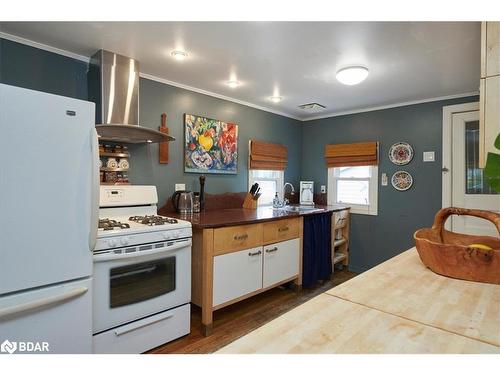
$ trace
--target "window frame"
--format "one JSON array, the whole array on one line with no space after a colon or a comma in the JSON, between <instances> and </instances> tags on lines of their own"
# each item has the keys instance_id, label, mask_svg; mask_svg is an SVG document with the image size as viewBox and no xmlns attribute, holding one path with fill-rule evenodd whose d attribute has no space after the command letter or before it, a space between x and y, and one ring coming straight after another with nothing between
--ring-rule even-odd
<instances>
[{"instance_id":1,"label":"window frame","mask_svg":"<svg viewBox=\"0 0 500 375\"><path fill-rule=\"evenodd\" d=\"M257 180L266 181L276 181L277 187L278 196L283 199L284 174L284 170L278 170L258 169L248 169L248 191L251 187ZM255 177L253 171L264 171L279 172L279 176L276 178L267 178ZM272 202L268 204L262 204L258 203L258 207L272 207Z\"/></svg>"},{"instance_id":2,"label":"window frame","mask_svg":"<svg viewBox=\"0 0 500 375\"><path fill-rule=\"evenodd\" d=\"M378 216L378 165L370 165L370 177L365 177L361 178L357 177L341 178L338 175L338 171L340 167L332 167L328 168L328 184L327 201L329 205L338 204L345 204L351 207L351 213ZM369 200L370 204L366 205L346 203L337 201L337 180L355 181L357 180L368 181L369 185Z\"/></svg>"}]
</instances>

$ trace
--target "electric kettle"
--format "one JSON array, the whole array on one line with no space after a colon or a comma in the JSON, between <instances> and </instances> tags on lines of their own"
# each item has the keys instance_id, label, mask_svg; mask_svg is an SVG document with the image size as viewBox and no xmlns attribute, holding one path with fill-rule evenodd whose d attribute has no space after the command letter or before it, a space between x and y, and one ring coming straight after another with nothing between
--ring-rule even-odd
<instances>
[{"instance_id":1,"label":"electric kettle","mask_svg":"<svg viewBox=\"0 0 500 375\"><path fill-rule=\"evenodd\" d=\"M174 208L178 213L182 214L193 213L193 192L189 191L182 191L180 190L175 192L172 196L172 203Z\"/></svg>"}]
</instances>

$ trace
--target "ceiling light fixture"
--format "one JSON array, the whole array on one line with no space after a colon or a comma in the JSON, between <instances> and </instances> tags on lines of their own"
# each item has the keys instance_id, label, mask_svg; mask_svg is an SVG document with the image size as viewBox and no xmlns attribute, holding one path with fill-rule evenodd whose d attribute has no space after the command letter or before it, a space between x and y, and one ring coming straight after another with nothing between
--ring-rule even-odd
<instances>
[{"instance_id":1,"label":"ceiling light fixture","mask_svg":"<svg viewBox=\"0 0 500 375\"><path fill-rule=\"evenodd\" d=\"M175 58L176 60L181 61L185 60L186 59L188 55L187 52L179 50L176 50L171 52L171 56Z\"/></svg>"},{"instance_id":2,"label":"ceiling light fixture","mask_svg":"<svg viewBox=\"0 0 500 375\"><path fill-rule=\"evenodd\" d=\"M355 85L360 83L366 79L370 71L366 67L360 66L351 66L342 69L338 71L336 75L336 79L343 84L348 85Z\"/></svg>"},{"instance_id":3,"label":"ceiling light fixture","mask_svg":"<svg viewBox=\"0 0 500 375\"><path fill-rule=\"evenodd\" d=\"M272 102L276 103L280 103L278 102L282 101L283 98L280 96L272 96L269 98Z\"/></svg>"},{"instance_id":4,"label":"ceiling light fixture","mask_svg":"<svg viewBox=\"0 0 500 375\"><path fill-rule=\"evenodd\" d=\"M240 82L236 80L231 80L225 83L231 88L235 88L239 86L240 84Z\"/></svg>"}]
</instances>

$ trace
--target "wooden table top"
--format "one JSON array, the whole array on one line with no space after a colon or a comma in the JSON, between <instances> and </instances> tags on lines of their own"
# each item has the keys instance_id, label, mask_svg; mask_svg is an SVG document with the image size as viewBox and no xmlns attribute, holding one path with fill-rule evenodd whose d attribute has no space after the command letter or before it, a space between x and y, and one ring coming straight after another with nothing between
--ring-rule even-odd
<instances>
[{"instance_id":1,"label":"wooden table top","mask_svg":"<svg viewBox=\"0 0 500 375\"><path fill-rule=\"evenodd\" d=\"M435 274L423 266L413 248L303 304L223 348L218 353L500 353L500 286L451 279Z\"/></svg>"},{"instance_id":2,"label":"wooden table top","mask_svg":"<svg viewBox=\"0 0 500 375\"><path fill-rule=\"evenodd\" d=\"M419 257L415 247L352 279L325 293L359 304L445 330L488 343L500 346L500 285L473 282L449 278L436 274L424 266Z\"/></svg>"},{"instance_id":3,"label":"wooden table top","mask_svg":"<svg viewBox=\"0 0 500 375\"><path fill-rule=\"evenodd\" d=\"M177 218L191 222L194 228L212 228L239 225L243 225L296 217L317 214L327 212L334 212L343 210L350 207L341 204L325 206L315 205L314 207L324 211L306 212L299 213L293 212L288 212L281 210L274 210L270 207L258 208L256 210L240 208L235 208L215 210L210 210L199 213L194 213L186 216L176 213L168 213L169 217Z\"/></svg>"}]
</instances>

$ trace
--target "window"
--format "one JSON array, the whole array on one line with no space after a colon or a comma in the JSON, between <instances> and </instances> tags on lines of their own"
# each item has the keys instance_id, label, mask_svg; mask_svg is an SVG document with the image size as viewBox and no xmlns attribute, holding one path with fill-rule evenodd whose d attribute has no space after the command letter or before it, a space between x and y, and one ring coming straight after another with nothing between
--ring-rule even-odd
<instances>
[{"instance_id":1,"label":"window","mask_svg":"<svg viewBox=\"0 0 500 375\"><path fill-rule=\"evenodd\" d=\"M378 166L355 166L351 167L333 167L328 169L328 204L342 203L351 205L351 213L362 214L377 215L378 170Z\"/></svg>"},{"instance_id":2,"label":"window","mask_svg":"<svg viewBox=\"0 0 500 375\"><path fill-rule=\"evenodd\" d=\"M249 172L249 189L254 183L258 183L261 189L261 196L258 201L259 206L271 206L273 201L276 191L281 200L283 194L284 176L284 171L276 170L264 170L250 169Z\"/></svg>"}]
</instances>

